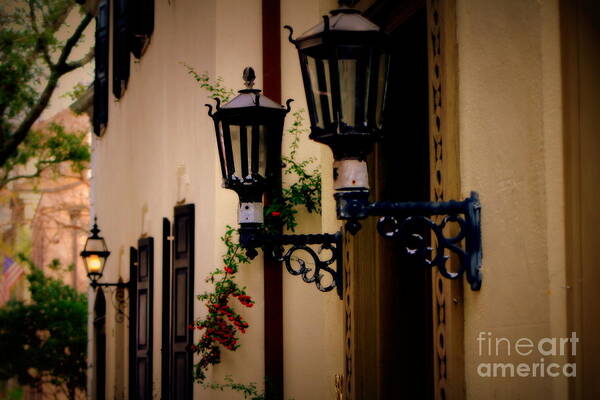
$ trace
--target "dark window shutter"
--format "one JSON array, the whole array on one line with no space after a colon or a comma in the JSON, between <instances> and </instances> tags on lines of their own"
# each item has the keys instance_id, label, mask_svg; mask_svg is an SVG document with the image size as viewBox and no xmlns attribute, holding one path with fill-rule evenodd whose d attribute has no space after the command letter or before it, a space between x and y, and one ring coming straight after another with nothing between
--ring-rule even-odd
<instances>
[{"instance_id":1,"label":"dark window shutter","mask_svg":"<svg viewBox=\"0 0 600 400\"><path fill-rule=\"evenodd\" d=\"M162 259L162 337L161 360L161 399L165 400L169 399L171 383L169 363L170 355L170 311L171 259L171 225L169 219L163 217Z\"/></svg>"},{"instance_id":2,"label":"dark window shutter","mask_svg":"<svg viewBox=\"0 0 600 400\"><path fill-rule=\"evenodd\" d=\"M137 317L137 273L138 253L136 248L130 246L130 276L129 299L129 381L129 399L132 400L136 399L135 387L136 385L136 376L134 372L136 363L137 345L137 335L136 331Z\"/></svg>"},{"instance_id":3,"label":"dark window shutter","mask_svg":"<svg viewBox=\"0 0 600 400\"><path fill-rule=\"evenodd\" d=\"M116 98L120 98L124 93L126 89L130 72L130 55L129 12L130 0L114 0L113 19L113 93Z\"/></svg>"},{"instance_id":4,"label":"dark window shutter","mask_svg":"<svg viewBox=\"0 0 600 400\"><path fill-rule=\"evenodd\" d=\"M152 357L153 335L153 281L154 259L154 245L153 238L143 238L138 241L137 264L132 276L135 281L135 289L132 293L135 300L135 318L131 326L130 334L134 343L133 362L129 369L133 380L133 395L129 398L137 400L150 400L152 396Z\"/></svg>"},{"instance_id":5,"label":"dark window shutter","mask_svg":"<svg viewBox=\"0 0 600 400\"><path fill-rule=\"evenodd\" d=\"M130 14L131 28L130 32L131 36L131 52L138 59L142 57L150 41L154 28L154 0L131 0L131 12Z\"/></svg>"},{"instance_id":6,"label":"dark window shutter","mask_svg":"<svg viewBox=\"0 0 600 400\"><path fill-rule=\"evenodd\" d=\"M187 328L193 320L194 256L194 235L195 219L194 204L175 207L174 232L172 285L173 291L171 299L171 380L171 398L179 400L192 399L192 352L188 351L193 342L193 331Z\"/></svg>"},{"instance_id":7,"label":"dark window shutter","mask_svg":"<svg viewBox=\"0 0 600 400\"><path fill-rule=\"evenodd\" d=\"M100 136L104 133L108 120L108 74L109 52L109 0L100 0L98 7L98 13L96 17L95 50L95 67L93 124L95 134Z\"/></svg>"},{"instance_id":8,"label":"dark window shutter","mask_svg":"<svg viewBox=\"0 0 600 400\"><path fill-rule=\"evenodd\" d=\"M137 399L144 400L148 400L152 399L152 356L153 334L153 283L154 261L154 243L153 238L143 238L138 241L137 289L136 287L137 299L137 322L136 326L137 340L136 360L137 372Z\"/></svg>"}]
</instances>

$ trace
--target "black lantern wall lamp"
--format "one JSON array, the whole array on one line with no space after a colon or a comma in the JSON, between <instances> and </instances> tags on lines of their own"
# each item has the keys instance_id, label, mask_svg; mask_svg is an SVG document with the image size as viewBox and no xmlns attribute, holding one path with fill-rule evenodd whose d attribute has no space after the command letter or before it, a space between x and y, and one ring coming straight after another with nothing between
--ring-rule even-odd
<instances>
[{"instance_id":1,"label":"black lantern wall lamp","mask_svg":"<svg viewBox=\"0 0 600 400\"><path fill-rule=\"evenodd\" d=\"M91 230L91 234L87 239L83 250L80 254L84 262L88 277L90 280L90 286L94 289L98 287L108 287L113 286L119 288L127 288L130 284L127 282L107 283L99 282L102 276L106 262L110 254L105 241L103 237L99 236L100 230L97 224L97 218L94 218L94 223Z\"/></svg>"},{"instance_id":2,"label":"black lantern wall lamp","mask_svg":"<svg viewBox=\"0 0 600 400\"><path fill-rule=\"evenodd\" d=\"M324 17L322 22L294 40L292 27L284 26L289 32L288 39L298 50L311 126L310 138L331 148L335 159L333 168L337 218L346 221L346 230L355 235L361 228L360 220L370 216L378 216L378 232L385 237L400 240L407 254L417 257L427 266L436 267L447 279L460 279L464 273L473 291L481 288L481 261L480 204L476 192L463 201L431 202L370 202L366 157L383 134L383 115L390 58L390 38L377 26L362 16L358 10L351 8L357 1L339 0L340 7ZM278 182L284 117L290 110L290 99L286 108L261 95L259 90L253 89L254 72L248 67L244 73L247 88L239 91L239 96L221 107L217 99L216 113L209 104L209 114L214 121L224 187L236 191L240 199L240 242L250 257L256 256L258 247L271 251L283 262L290 273L302 276L306 283L315 283L320 291L329 291L336 287L341 299L342 285L341 233L312 235L287 235L267 233L261 228L263 221L263 194ZM314 260L314 271L302 260L296 260L297 269L292 266L293 255L302 249ZM423 225L433 233L436 253L421 234ZM459 264L454 272L447 269L448 253L456 254ZM329 251L323 260L309 245L319 245ZM449 237L444 232L449 225L456 225L458 233ZM324 285L322 271L329 273L331 283ZM281 248L286 245L292 245L286 252ZM330 267L336 261L336 270Z\"/></svg>"}]
</instances>

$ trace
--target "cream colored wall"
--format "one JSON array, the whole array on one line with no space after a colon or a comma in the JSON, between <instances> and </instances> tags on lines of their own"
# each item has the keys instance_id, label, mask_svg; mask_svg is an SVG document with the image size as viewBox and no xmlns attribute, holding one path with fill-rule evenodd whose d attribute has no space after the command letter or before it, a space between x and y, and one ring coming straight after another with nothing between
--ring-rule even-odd
<instances>
[{"instance_id":1,"label":"cream colored wall","mask_svg":"<svg viewBox=\"0 0 600 400\"><path fill-rule=\"evenodd\" d=\"M476 368L480 362L538 362L541 356L523 357L514 354L510 357L480 357L476 339L479 332L492 332L493 337L506 337L513 341L519 338L566 337L563 151L562 147L559 27L558 0L512 0L499 2L468 0L457 0L457 17L459 65L459 109L461 180L463 195L474 189L480 193L483 208L483 287L477 294L466 289L465 312L465 348L467 397L473 399L566 398L566 378L480 378ZM566 357L559 357L557 362L566 363ZM553 362L547 356L545 362Z\"/></svg>"},{"instance_id":2,"label":"cream colored wall","mask_svg":"<svg viewBox=\"0 0 600 400\"><path fill-rule=\"evenodd\" d=\"M256 87L262 88L261 0L172 0L156 2L155 30L147 52L139 62L132 61L129 88L117 103L111 93L108 128L104 136L93 143L92 203L95 214L112 253L105 270L105 281L115 281L119 275L128 280L128 247L135 246L141 234L155 237L154 312L154 397L160 394L161 292L161 233L163 216L172 219L174 205L180 200L196 204L196 225L195 294L207 289L204 279L219 263L224 248L219 239L226 224L237 225L237 196L232 192L222 189L211 121L204 106L208 101L206 92L199 88L180 63L184 62L194 67L196 71L223 77L226 86L237 90L242 87L241 73L245 66L252 65L257 73ZM284 273L284 342L286 399L334 398L334 375L343 371L343 336L342 303L334 293L321 294L314 286L303 283L301 279ZM226 375L232 375L236 381L264 383L263 279L261 254L252 264L241 268L238 280L256 300L256 307L240 310L251 326L241 337L241 346L235 353L223 351L222 363L209 372L207 380L221 382ZM116 327L112 307L108 306L107 320L108 362L107 390L109 398L120 398L122 385L127 386L126 330ZM282 29L282 98L296 98L293 109L305 108L297 55ZM296 2L284 0L282 4L282 24L291 23L300 33L319 21L321 4L316 1ZM301 214L299 232L337 231L333 207L328 205L322 218ZM196 384L195 397L206 399L230 399L232 394L205 390ZM300 155L321 158L322 148L304 138ZM324 198L330 199L330 164L328 160L324 165ZM198 316L205 314L205 307L196 301L194 313Z\"/></svg>"},{"instance_id":3,"label":"cream colored wall","mask_svg":"<svg viewBox=\"0 0 600 400\"><path fill-rule=\"evenodd\" d=\"M127 91L118 103L110 93L108 128L104 136L93 143L92 207L112 253L106 268L106 281L115 281L119 275L129 280L128 265L129 246L137 246L137 239L144 233L155 238L154 300L154 396L160 394L160 346L161 340L160 319L162 312L161 291L162 217L173 218L173 206L180 200L196 204L196 293L200 292L200 285L209 268L215 264L218 255L216 226L216 165L213 153L201 149L213 148L212 138L206 130L209 123L205 108L206 96L194 83L180 62L185 62L200 70L215 74L216 1L177 0L169 2L156 2L155 29L152 41L144 57L137 63L132 57L131 76ZM114 395L122 391L114 386L119 376L127 376L127 352L117 353L117 349L128 347L126 337L116 337L112 306L108 306L107 322L107 398L119 398Z\"/></svg>"},{"instance_id":4,"label":"cream colored wall","mask_svg":"<svg viewBox=\"0 0 600 400\"><path fill-rule=\"evenodd\" d=\"M301 399L334 399L336 393L334 383L336 373L343 375L343 303L333 291L325 294L319 292L313 284L305 284L300 278L284 272L283 281L284 303L284 375L285 398ZM322 207L323 211L321 218L303 212L299 214L299 225L296 233L306 233L335 232L341 228L335 216L335 205L333 201L332 180L332 158L330 149L309 140L307 135L301 139L299 158L316 157L321 167L323 179ZM337 6L337 2L328 0L307 1L281 0L281 24L294 27L294 39L320 21L322 16ZM297 51L287 38L287 31L281 31L282 56L282 95L283 99L294 98L293 111L302 109L307 110L304 91L302 83ZM304 112L305 126L309 127L308 114ZM289 147L289 137L283 144L284 151ZM292 120L291 115L285 121L289 124Z\"/></svg>"}]
</instances>

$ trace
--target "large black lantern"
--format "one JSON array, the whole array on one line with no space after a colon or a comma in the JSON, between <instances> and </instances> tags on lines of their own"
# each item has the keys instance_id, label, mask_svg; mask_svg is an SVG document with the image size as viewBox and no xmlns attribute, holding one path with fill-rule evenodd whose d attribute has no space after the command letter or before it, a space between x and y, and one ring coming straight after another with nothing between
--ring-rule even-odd
<instances>
[{"instance_id":1,"label":"large black lantern","mask_svg":"<svg viewBox=\"0 0 600 400\"><path fill-rule=\"evenodd\" d=\"M100 231L98 227L96 217L91 232L91 236L88 237L85 244L84 249L80 254L83 259L87 274L93 287L98 286L97 282L102 276L106 261L110 254L107 247L105 240L99 235Z\"/></svg>"},{"instance_id":2,"label":"large black lantern","mask_svg":"<svg viewBox=\"0 0 600 400\"><path fill-rule=\"evenodd\" d=\"M456 280L465 273L473 291L481 288L481 241L480 204L477 193L461 201L433 202L419 202L369 201L368 172L366 158L382 135L384 106L391 54L390 37L377 26L362 16L358 10L352 8L357 0L338 0L339 8L323 17L323 21L293 40L293 28L285 26L290 32L289 40L297 47L311 125L311 139L329 146L334 156L333 172L337 218L346 221L345 228L354 235L361 229L360 220L373 216L379 217L377 228L380 235L400 240L407 255L417 257L423 265L437 267L443 277ZM456 272L450 272L446 266L448 252L454 253L460 262ZM458 227L458 235L448 236L446 226L452 222ZM430 239L422 235L423 229L430 229L435 240L430 246ZM444 216L435 220L431 216Z\"/></svg>"},{"instance_id":3,"label":"large black lantern","mask_svg":"<svg viewBox=\"0 0 600 400\"><path fill-rule=\"evenodd\" d=\"M283 127L285 116L290 110L289 104L291 100L287 100L287 108L261 94L260 90L253 88L255 77L254 69L247 67L244 71L243 77L246 88L239 91L237 96L221 107L219 99L216 99L216 110L213 114L212 106L207 104L209 114L214 122L218 152L224 188L231 189L238 194L240 201L240 224L259 224L263 222L263 208L262 197L280 174L281 162L281 146Z\"/></svg>"},{"instance_id":4,"label":"large black lantern","mask_svg":"<svg viewBox=\"0 0 600 400\"><path fill-rule=\"evenodd\" d=\"M286 26L290 31L289 39L298 49L303 80L311 124L311 139L327 145L332 149L336 163L336 190L359 190L368 188L365 158L381 135L383 124L383 112L390 55L389 38L379 27L362 16L358 10L351 8L356 2L348 0L339 0L340 8L332 11L330 16L324 16L322 22L307 31L296 39L292 38L292 27Z\"/></svg>"}]
</instances>

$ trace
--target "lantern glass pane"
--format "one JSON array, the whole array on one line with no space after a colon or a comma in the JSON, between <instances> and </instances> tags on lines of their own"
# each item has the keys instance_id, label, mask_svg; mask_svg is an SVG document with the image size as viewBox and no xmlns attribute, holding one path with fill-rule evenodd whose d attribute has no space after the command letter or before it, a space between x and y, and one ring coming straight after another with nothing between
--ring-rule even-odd
<instances>
[{"instance_id":1,"label":"lantern glass pane","mask_svg":"<svg viewBox=\"0 0 600 400\"><path fill-rule=\"evenodd\" d=\"M361 101L357 97L357 59L338 59L338 67L340 83L341 103L341 122L349 126L355 126L356 116L355 114L357 101Z\"/></svg>"},{"instance_id":2,"label":"lantern glass pane","mask_svg":"<svg viewBox=\"0 0 600 400\"><path fill-rule=\"evenodd\" d=\"M389 54L383 53L379 57L379 67L377 83L377 96L376 117L376 121L375 122L378 129L383 129L383 115L386 93L386 85L389 66L390 58Z\"/></svg>"},{"instance_id":3,"label":"lantern glass pane","mask_svg":"<svg viewBox=\"0 0 600 400\"><path fill-rule=\"evenodd\" d=\"M267 155L267 144L266 127L263 125L255 125L252 129L252 141L251 139L252 146L252 174L258 174L263 177L266 177Z\"/></svg>"},{"instance_id":4,"label":"lantern glass pane","mask_svg":"<svg viewBox=\"0 0 600 400\"><path fill-rule=\"evenodd\" d=\"M310 82L311 92L313 98L315 110L310 116L316 120L311 121L313 125L323 129L331 125L332 119L332 94L330 76L330 69L329 60L317 58L310 56L305 57Z\"/></svg>"},{"instance_id":5,"label":"lantern glass pane","mask_svg":"<svg viewBox=\"0 0 600 400\"><path fill-rule=\"evenodd\" d=\"M89 238L88 238L84 249L87 251L92 252L100 252L107 251L107 248L104 239L100 238L95 238L91 237Z\"/></svg>"},{"instance_id":6,"label":"lantern glass pane","mask_svg":"<svg viewBox=\"0 0 600 400\"><path fill-rule=\"evenodd\" d=\"M221 166L221 171L224 179L226 179L229 174L229 167L226 162L226 156L224 139L223 126L222 122L219 122L217 126L217 142L219 159Z\"/></svg>"},{"instance_id":7,"label":"lantern glass pane","mask_svg":"<svg viewBox=\"0 0 600 400\"><path fill-rule=\"evenodd\" d=\"M233 168L227 171L230 176L234 176L241 181L257 175L264 177L266 176L267 154L267 141L265 137L266 129L264 125L231 125L229 129L231 137Z\"/></svg>"},{"instance_id":8,"label":"lantern glass pane","mask_svg":"<svg viewBox=\"0 0 600 400\"><path fill-rule=\"evenodd\" d=\"M242 173L242 160L244 156L247 161L247 137L244 137L244 148L242 149L242 142L240 135L241 131L240 126L236 125L231 125L229 128L231 140L232 153L233 159L233 169L230 173L230 175L234 175L239 178L242 178L248 175L247 170L247 162L245 165L245 174ZM242 150L245 152L242 156Z\"/></svg>"},{"instance_id":9,"label":"lantern glass pane","mask_svg":"<svg viewBox=\"0 0 600 400\"><path fill-rule=\"evenodd\" d=\"M95 254L93 254L83 258L86 269L88 274L102 275L106 260L106 258Z\"/></svg>"},{"instance_id":10,"label":"lantern glass pane","mask_svg":"<svg viewBox=\"0 0 600 400\"><path fill-rule=\"evenodd\" d=\"M340 46L337 50L338 75L339 79L341 109L340 124L342 132L351 130L362 131L372 123L370 120L373 113L371 101L371 93L373 66L373 60L371 56L371 52L368 47L354 45L356 46Z\"/></svg>"}]
</instances>

